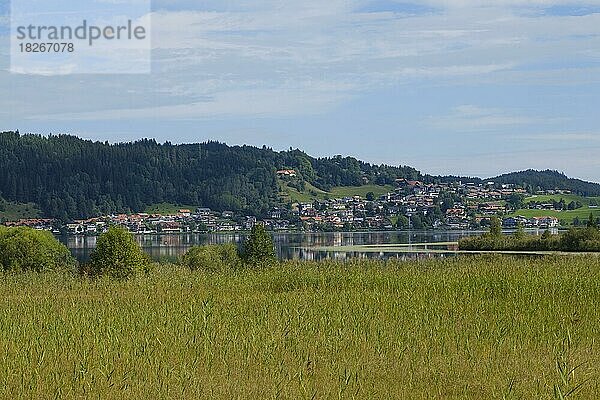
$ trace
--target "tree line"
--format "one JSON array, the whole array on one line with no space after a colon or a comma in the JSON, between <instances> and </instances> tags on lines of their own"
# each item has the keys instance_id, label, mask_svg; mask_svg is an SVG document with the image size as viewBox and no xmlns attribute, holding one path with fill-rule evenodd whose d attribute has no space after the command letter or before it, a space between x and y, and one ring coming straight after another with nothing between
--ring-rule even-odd
<instances>
[{"instance_id":1,"label":"tree line","mask_svg":"<svg viewBox=\"0 0 600 400\"><path fill-rule=\"evenodd\" d=\"M527 235L521 226L512 235L504 235L502 231L502 226L500 220L496 217L492 218L490 222L490 231L480 236L464 238L459 241L459 246L460 250L471 251L533 251L586 252L600 252L600 233L599 222L591 213L589 219L584 227L571 228L566 232L559 234L552 234L547 230L541 236Z\"/></svg>"},{"instance_id":2,"label":"tree line","mask_svg":"<svg viewBox=\"0 0 600 400\"><path fill-rule=\"evenodd\" d=\"M52 272L75 273L85 276L94 277L106 276L119 279L126 279L144 273L148 273L155 265L149 256L144 252L131 233L122 227L114 226L99 237L96 248L92 252L89 263L80 264L75 260L66 246L58 241L49 231L38 231L28 227L10 228L0 226L0 273ZM262 225L255 225L243 246L239 247L234 244L195 246L188 250L179 260L179 264L194 270L221 271L245 268L262 268L274 265L277 259L272 238Z\"/></svg>"},{"instance_id":3,"label":"tree line","mask_svg":"<svg viewBox=\"0 0 600 400\"><path fill-rule=\"evenodd\" d=\"M399 178L419 179L421 175L415 168L371 165L351 157L314 158L299 150L277 151L266 147L232 146L212 141L196 144L158 143L152 139L116 144L81 139L70 135L43 135L23 134L16 132L0 132L0 196L9 201L37 204L45 216L65 220L69 220L122 212L140 212L150 205L158 203L189 204L208 207L218 211L230 210L257 216L265 215L278 201L277 169L294 168L302 179L323 190L328 190L335 186L358 186L367 183L390 184Z\"/></svg>"}]
</instances>

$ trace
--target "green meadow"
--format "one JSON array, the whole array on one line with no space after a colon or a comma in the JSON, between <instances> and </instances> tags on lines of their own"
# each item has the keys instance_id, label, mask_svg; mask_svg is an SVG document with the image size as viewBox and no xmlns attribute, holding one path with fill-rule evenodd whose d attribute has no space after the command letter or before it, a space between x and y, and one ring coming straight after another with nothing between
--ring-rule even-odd
<instances>
[{"instance_id":1,"label":"green meadow","mask_svg":"<svg viewBox=\"0 0 600 400\"><path fill-rule=\"evenodd\" d=\"M522 216L527 218L540 217L557 217L564 225L568 225L572 224L574 219L578 218L582 224L585 224L588 220L591 213L596 218L600 217L600 209L591 209L587 207L583 207L576 210L559 211L551 210L519 209L510 215L512 216Z\"/></svg>"},{"instance_id":2,"label":"green meadow","mask_svg":"<svg viewBox=\"0 0 600 400\"><path fill-rule=\"evenodd\" d=\"M125 398L222 399L260 398L305 399L469 398L474 399L597 399L600 393L600 264L598 257L549 257L468 256L421 261L288 262L268 268L204 272L171 265L159 265L147 273L125 281L103 278L92 279L61 273L0 273L0 398L84 398L119 399Z\"/></svg>"},{"instance_id":3,"label":"green meadow","mask_svg":"<svg viewBox=\"0 0 600 400\"><path fill-rule=\"evenodd\" d=\"M575 195L538 195L529 197L525 201L526 203L533 202L537 202L560 201L562 198L567 204L572 201L579 202L583 205L580 209L572 210L558 211L552 210L520 209L511 214L511 216L522 216L527 218L548 216L558 218L565 225L571 225L576 217L583 223L587 222L591 213L596 218L600 217L600 208L594 207L590 207L590 205L596 205L600 204L600 198L596 197L586 197Z\"/></svg>"},{"instance_id":4,"label":"green meadow","mask_svg":"<svg viewBox=\"0 0 600 400\"><path fill-rule=\"evenodd\" d=\"M338 198L358 196L365 198L368 192L373 192L376 198L380 196L394 191L394 186L390 185L362 185L364 186L352 187L336 187L331 190L331 194L332 198Z\"/></svg>"},{"instance_id":5,"label":"green meadow","mask_svg":"<svg viewBox=\"0 0 600 400\"><path fill-rule=\"evenodd\" d=\"M36 218L40 218L41 213L37 206L32 203L25 203L27 204L10 202L4 200L0 197L0 221L6 220L7 221L15 221L21 219Z\"/></svg>"},{"instance_id":6,"label":"green meadow","mask_svg":"<svg viewBox=\"0 0 600 400\"><path fill-rule=\"evenodd\" d=\"M319 189L307 183L304 191L300 191L295 188L287 186L284 181L279 180L280 197L281 195L285 201L298 202L311 202L315 200L330 199L359 196L365 199L369 192L373 192L376 198L380 196L394 191L394 186L390 185L373 185L334 187L328 192Z\"/></svg>"}]
</instances>

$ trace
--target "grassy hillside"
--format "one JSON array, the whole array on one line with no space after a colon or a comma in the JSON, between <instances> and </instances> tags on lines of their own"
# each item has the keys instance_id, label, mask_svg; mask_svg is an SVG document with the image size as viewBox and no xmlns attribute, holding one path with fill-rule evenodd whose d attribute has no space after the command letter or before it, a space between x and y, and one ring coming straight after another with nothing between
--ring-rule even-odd
<instances>
[{"instance_id":1,"label":"grassy hillside","mask_svg":"<svg viewBox=\"0 0 600 400\"><path fill-rule=\"evenodd\" d=\"M365 198L368 192L373 192L376 197L394 191L394 186L390 185L381 186L377 185L352 186L344 187L334 187L328 192L323 191L307 183L305 190L301 192L294 188L287 186L284 181L279 181L280 190L280 194L286 201L289 200L293 202L311 202L315 200L329 199L359 196Z\"/></svg>"},{"instance_id":2,"label":"grassy hillside","mask_svg":"<svg viewBox=\"0 0 600 400\"><path fill-rule=\"evenodd\" d=\"M8 221L12 221L22 219L35 218L39 218L42 214L35 204L31 203L25 204L14 203L5 201L0 198L0 221L4 220Z\"/></svg>"},{"instance_id":3,"label":"grassy hillside","mask_svg":"<svg viewBox=\"0 0 600 400\"><path fill-rule=\"evenodd\" d=\"M599 329L600 265L597 258L528 258L472 257L409 263L357 261L349 264L290 263L273 269L232 273L193 272L169 266L128 282L96 281L53 275L4 275L0 281L0 372L4 398L175 398L179 399L284 398L294 399L385 398L502 398L549 399L579 386L577 399L596 399L600 389Z\"/></svg>"},{"instance_id":4,"label":"grassy hillside","mask_svg":"<svg viewBox=\"0 0 600 400\"><path fill-rule=\"evenodd\" d=\"M377 185L365 185L363 186L335 187L330 192L330 196L334 198L350 197L358 195L364 198L366 197L367 193L372 192L374 193L376 197L386 194L394 190L394 186L390 185L381 186Z\"/></svg>"},{"instance_id":5,"label":"grassy hillside","mask_svg":"<svg viewBox=\"0 0 600 400\"><path fill-rule=\"evenodd\" d=\"M548 216L555 217L562 221L568 224L572 224L573 220L577 217L580 221L584 222L588 220L591 212L595 218L600 217L600 210L598 209L581 208L581 209L570 211L562 211L540 210L530 210L526 209L518 210L510 215L513 216L522 216L527 218Z\"/></svg>"},{"instance_id":6,"label":"grassy hillside","mask_svg":"<svg viewBox=\"0 0 600 400\"><path fill-rule=\"evenodd\" d=\"M293 203L305 203L314 201L314 200L327 198L329 195L328 193L311 185L310 183L306 182L304 191L299 191L298 189L288 186L284 180L278 180L279 191L279 195L283 198L285 202L291 201Z\"/></svg>"},{"instance_id":7,"label":"grassy hillside","mask_svg":"<svg viewBox=\"0 0 600 400\"><path fill-rule=\"evenodd\" d=\"M512 216L519 215L529 218L536 217L550 216L558 218L564 223L568 224L572 224L575 218L579 218L580 221L584 222L588 220L590 213L592 213L596 218L600 217L600 208L590 208L590 203L596 203L600 204L600 198L596 197L584 197L576 195L541 195L537 196L532 196L526 199L525 202L536 202L559 201L563 198L566 203L573 201L577 202L578 200L584 207L575 210L559 211L549 210L521 209L511 214Z\"/></svg>"},{"instance_id":8,"label":"grassy hillside","mask_svg":"<svg viewBox=\"0 0 600 400\"><path fill-rule=\"evenodd\" d=\"M567 195L537 195L528 197L525 201L526 203L533 202L538 202L559 201L562 199L567 203L573 201L577 202L578 200L582 205L589 206L590 202L600 204L600 197L587 197L576 195L571 194Z\"/></svg>"}]
</instances>

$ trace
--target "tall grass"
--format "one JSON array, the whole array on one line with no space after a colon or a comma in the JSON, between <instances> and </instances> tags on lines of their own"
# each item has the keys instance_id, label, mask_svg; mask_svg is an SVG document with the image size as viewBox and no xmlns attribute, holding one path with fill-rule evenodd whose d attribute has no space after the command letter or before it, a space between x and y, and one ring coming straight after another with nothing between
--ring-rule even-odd
<instances>
[{"instance_id":1,"label":"tall grass","mask_svg":"<svg viewBox=\"0 0 600 400\"><path fill-rule=\"evenodd\" d=\"M470 257L417 262L380 262L320 263L290 262L275 268L211 273L164 266L131 281L89 280L54 274L0 275L0 387L3 398L320 398L508 398L598 398L600 391L600 263L597 257L549 258Z\"/></svg>"}]
</instances>

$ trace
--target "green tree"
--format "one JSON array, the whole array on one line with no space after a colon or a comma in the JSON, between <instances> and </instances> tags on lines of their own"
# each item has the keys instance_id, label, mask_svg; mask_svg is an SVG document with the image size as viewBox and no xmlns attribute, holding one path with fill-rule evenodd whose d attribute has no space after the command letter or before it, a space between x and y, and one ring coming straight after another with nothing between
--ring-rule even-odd
<instances>
[{"instance_id":1,"label":"green tree","mask_svg":"<svg viewBox=\"0 0 600 400\"><path fill-rule=\"evenodd\" d=\"M0 227L0 269L6 271L13 271L17 272L32 271L40 272L61 270L66 271L74 271L76 263L69 250L54 237L50 232L34 230L30 228L16 228L8 229Z\"/></svg>"},{"instance_id":2,"label":"green tree","mask_svg":"<svg viewBox=\"0 0 600 400\"><path fill-rule=\"evenodd\" d=\"M425 224L424 224L422 219L420 215L419 214L415 214L411 216L410 221L413 229L423 229L425 228Z\"/></svg>"},{"instance_id":3,"label":"green tree","mask_svg":"<svg viewBox=\"0 0 600 400\"><path fill-rule=\"evenodd\" d=\"M517 229L515 233L514 234L514 238L518 240L521 240L525 238L526 236L526 234L522 223L520 223L517 225Z\"/></svg>"},{"instance_id":4,"label":"green tree","mask_svg":"<svg viewBox=\"0 0 600 400\"><path fill-rule=\"evenodd\" d=\"M589 218L587 223L587 227L590 228L598 228L597 222L594 217L593 213L590 213Z\"/></svg>"},{"instance_id":5,"label":"green tree","mask_svg":"<svg viewBox=\"0 0 600 400\"><path fill-rule=\"evenodd\" d=\"M373 201L375 200L375 196L374 192L370 191L371 192L366 193L366 200L369 201Z\"/></svg>"},{"instance_id":6,"label":"green tree","mask_svg":"<svg viewBox=\"0 0 600 400\"><path fill-rule=\"evenodd\" d=\"M489 232L491 236L496 237L501 236L502 234L502 226L501 222L499 218L494 216L490 220L490 230Z\"/></svg>"},{"instance_id":7,"label":"green tree","mask_svg":"<svg viewBox=\"0 0 600 400\"><path fill-rule=\"evenodd\" d=\"M91 272L95 275L105 275L119 279L125 279L130 277L141 271L147 271L150 265L150 260L135 240L132 234L125 229L120 227L112 227L98 239L97 246L91 256L90 266Z\"/></svg>"},{"instance_id":8,"label":"green tree","mask_svg":"<svg viewBox=\"0 0 600 400\"><path fill-rule=\"evenodd\" d=\"M216 245L196 246L187 251L181 258L181 264L193 270L218 271L223 271L237 268L241 265L241 260L238 253L237 248L234 244L225 244L223 245Z\"/></svg>"},{"instance_id":9,"label":"green tree","mask_svg":"<svg viewBox=\"0 0 600 400\"><path fill-rule=\"evenodd\" d=\"M589 227L585 228L572 228L560 237L561 250L566 251L598 251L592 248L599 247L600 239L600 232L594 228Z\"/></svg>"},{"instance_id":10,"label":"green tree","mask_svg":"<svg viewBox=\"0 0 600 400\"><path fill-rule=\"evenodd\" d=\"M243 258L246 263L251 266L262 266L271 264L276 260L276 256L274 248L274 244L272 238L262 225L255 225L253 228L244 246Z\"/></svg>"},{"instance_id":11,"label":"green tree","mask_svg":"<svg viewBox=\"0 0 600 400\"><path fill-rule=\"evenodd\" d=\"M520 209L523 207L524 197L523 195L517 193L513 193L508 197L506 201L509 206L513 209L515 210Z\"/></svg>"},{"instance_id":12,"label":"green tree","mask_svg":"<svg viewBox=\"0 0 600 400\"><path fill-rule=\"evenodd\" d=\"M409 227L409 220L406 216L402 215L399 215L398 218L396 225L397 228L400 229L405 229Z\"/></svg>"},{"instance_id":13,"label":"green tree","mask_svg":"<svg viewBox=\"0 0 600 400\"><path fill-rule=\"evenodd\" d=\"M308 157L303 155L299 155L298 157L297 155L297 160L299 167L300 172L305 179L309 181L313 181L315 178L315 172L311 163Z\"/></svg>"}]
</instances>

